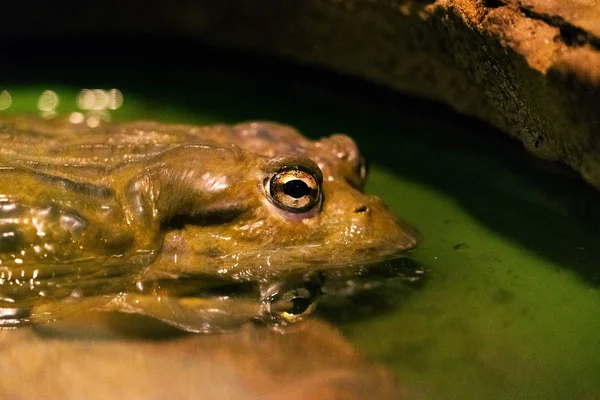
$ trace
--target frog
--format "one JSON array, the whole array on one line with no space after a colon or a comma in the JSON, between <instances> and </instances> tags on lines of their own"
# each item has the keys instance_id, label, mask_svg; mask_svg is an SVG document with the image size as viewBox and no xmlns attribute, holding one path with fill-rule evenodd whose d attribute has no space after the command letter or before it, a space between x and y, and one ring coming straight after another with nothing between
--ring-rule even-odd
<instances>
[{"instance_id":1,"label":"frog","mask_svg":"<svg viewBox=\"0 0 600 400\"><path fill-rule=\"evenodd\" d=\"M187 332L222 332L255 320L274 326L285 326L306 319L315 309L325 280L405 255L421 241L419 232L395 216L378 197L363 192L367 171L365 161L353 138L338 133L312 141L291 126L266 120L229 124L195 125L140 121L105 123L93 127L59 118L47 119L23 116L0 119L0 327L38 325L75 315L85 310L112 311L148 316Z\"/></svg>"}]
</instances>

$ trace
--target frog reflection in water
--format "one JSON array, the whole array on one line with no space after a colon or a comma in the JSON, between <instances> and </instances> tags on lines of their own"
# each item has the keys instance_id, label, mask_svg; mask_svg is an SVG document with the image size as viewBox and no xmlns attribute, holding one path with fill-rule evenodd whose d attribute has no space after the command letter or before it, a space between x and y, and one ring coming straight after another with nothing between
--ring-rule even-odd
<instances>
[{"instance_id":1,"label":"frog reflection in water","mask_svg":"<svg viewBox=\"0 0 600 400\"><path fill-rule=\"evenodd\" d=\"M316 141L308 140L290 127L268 122L256 122L202 127L141 122L107 125L92 129L62 121L48 121L22 118L0 122L0 325L9 326L50 321L88 309L120 311L148 315L188 331L209 332L228 329L255 318L274 325L296 322L312 312L323 279L335 277L336 273L397 257L417 244L417 232L396 220L378 198L361 193L366 173L364 163L354 142L348 136L338 134Z\"/></svg>"}]
</instances>

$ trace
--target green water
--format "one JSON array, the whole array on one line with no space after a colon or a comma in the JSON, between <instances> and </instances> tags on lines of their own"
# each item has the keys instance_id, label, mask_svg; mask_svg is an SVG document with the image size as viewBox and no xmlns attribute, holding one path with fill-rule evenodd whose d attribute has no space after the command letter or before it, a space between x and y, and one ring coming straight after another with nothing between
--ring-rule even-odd
<instances>
[{"instance_id":1,"label":"green water","mask_svg":"<svg viewBox=\"0 0 600 400\"><path fill-rule=\"evenodd\" d=\"M598 288L600 273L600 217L598 195L574 177L560 171L540 169L529 161L520 144L481 124L455 115L443 107L391 94L343 80L297 76L291 81L264 73L210 70L165 71L156 69L139 78L135 71L89 71L91 78L73 79L57 70L26 84L16 80L5 87L12 94L12 106L1 114L36 111L37 98L44 89L54 89L62 99L56 111L63 116L76 110L76 95L81 88L120 88L126 98L123 107L112 113L112 119L148 118L166 121L205 123L265 119L288 123L314 137L342 131L355 138L372 164L367 191L380 195L396 214L420 229L425 240L413 256L428 268L427 279L411 288L393 280L375 292L368 292L346 300L346 304L325 304L321 312L365 353L396 371L401 383L428 399L550 399L595 398L600 395L600 294Z\"/></svg>"}]
</instances>

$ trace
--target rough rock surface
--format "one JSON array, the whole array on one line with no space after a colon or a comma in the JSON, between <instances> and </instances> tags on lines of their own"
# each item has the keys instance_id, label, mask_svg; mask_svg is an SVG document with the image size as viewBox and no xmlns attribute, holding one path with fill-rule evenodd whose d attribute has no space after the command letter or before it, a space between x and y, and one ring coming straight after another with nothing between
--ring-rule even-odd
<instances>
[{"instance_id":1,"label":"rough rock surface","mask_svg":"<svg viewBox=\"0 0 600 400\"><path fill-rule=\"evenodd\" d=\"M587 181L600 189L600 0L436 0L350 0L272 1L266 0L223 2L205 0L195 7L195 13L181 19L181 30L217 44L254 50L311 64L317 64L362 77L403 91L446 102L460 112L475 116L520 139L530 152L541 158L560 161L579 171Z\"/></svg>"},{"instance_id":2,"label":"rough rock surface","mask_svg":"<svg viewBox=\"0 0 600 400\"><path fill-rule=\"evenodd\" d=\"M333 329L325 323L310 321L288 334L281 334L263 327L249 326L238 332L216 335L170 335L174 332L151 327L152 337L143 339L132 334L132 328L136 323L129 320L116 320L101 316L92 321L99 328L74 331L74 325L53 327L38 331L28 329L0 330L0 398L5 399L230 399L358 399L396 399L413 397L398 391L394 376L382 367L367 361ZM112 329L102 328L101 322L105 323ZM165 336L157 336L157 332L162 332ZM147 321L136 321L143 325Z\"/></svg>"}]
</instances>

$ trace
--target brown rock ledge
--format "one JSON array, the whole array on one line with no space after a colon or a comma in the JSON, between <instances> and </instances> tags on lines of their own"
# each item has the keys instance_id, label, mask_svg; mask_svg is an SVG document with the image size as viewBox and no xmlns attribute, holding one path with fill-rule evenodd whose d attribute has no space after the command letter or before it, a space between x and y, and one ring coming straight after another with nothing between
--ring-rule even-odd
<instances>
[{"instance_id":1,"label":"brown rock ledge","mask_svg":"<svg viewBox=\"0 0 600 400\"><path fill-rule=\"evenodd\" d=\"M339 0L270 1L266 0L220 2L205 0L194 6L194 13L181 20L180 30L218 45L253 50L310 64L325 66L348 74L357 75L402 91L445 102L460 112L480 118L519 139L531 153L541 158L563 162L578 171L589 182L600 189L600 2L593 0L560 1L556 0Z\"/></svg>"}]
</instances>

